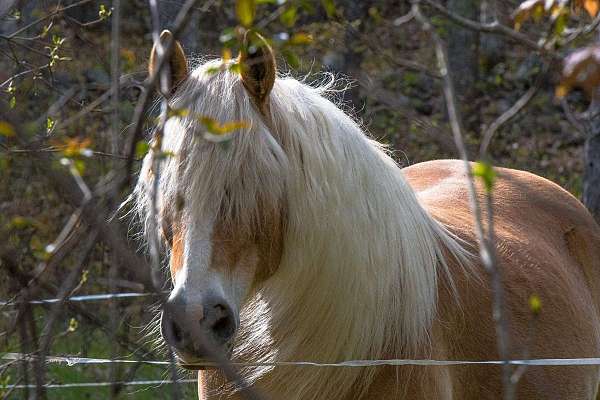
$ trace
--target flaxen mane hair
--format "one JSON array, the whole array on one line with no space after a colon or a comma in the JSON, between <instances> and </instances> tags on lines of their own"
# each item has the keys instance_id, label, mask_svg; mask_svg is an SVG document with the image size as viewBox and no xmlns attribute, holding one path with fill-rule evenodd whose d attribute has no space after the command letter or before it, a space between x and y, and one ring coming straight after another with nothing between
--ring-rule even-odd
<instances>
[{"instance_id":1,"label":"flaxen mane hair","mask_svg":"<svg viewBox=\"0 0 600 400\"><path fill-rule=\"evenodd\" d=\"M381 145L368 137L358 125L325 97L328 87L313 87L288 77L277 79L270 95L270 128L249 97L238 75L226 68L219 70L221 60L201 64L182 85L171 102L171 107L190 111L185 117L169 119L165 127L163 149L174 154L163 162L159 190L159 218L165 218L179 197L185 199L184 214L187 218L227 218L242 230L260 227L260 211L285 207L287 219L282 260L278 271L253 293L244 305L234 358L251 362L296 361L336 362L357 359L379 359L394 354L410 355L427 343L429 330L436 312L436 299L440 275L449 281L446 257L464 262L468 254L454 237L422 208L399 168ZM374 368L315 368L265 367L245 370L246 377L281 399L341 399L353 392L357 399L373 378ZM204 139L205 130L197 116L207 116L221 122L246 121L250 126L234 133L230 143L222 144ZM147 156L134 194L141 219L148 218L149 199L147 193L153 178ZM301 386L287 387L291 375Z\"/></svg>"}]
</instances>

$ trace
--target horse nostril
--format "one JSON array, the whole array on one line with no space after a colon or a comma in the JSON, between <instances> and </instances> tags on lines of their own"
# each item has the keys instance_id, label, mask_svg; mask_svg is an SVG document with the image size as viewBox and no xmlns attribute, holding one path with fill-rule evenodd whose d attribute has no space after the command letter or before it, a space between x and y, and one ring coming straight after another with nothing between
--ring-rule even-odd
<instances>
[{"instance_id":1,"label":"horse nostril","mask_svg":"<svg viewBox=\"0 0 600 400\"><path fill-rule=\"evenodd\" d=\"M184 341L184 332L179 324L167 314L163 314L161 324L161 329L163 338L168 342L171 346L178 347L182 345Z\"/></svg>"},{"instance_id":2,"label":"horse nostril","mask_svg":"<svg viewBox=\"0 0 600 400\"><path fill-rule=\"evenodd\" d=\"M233 335L236 329L234 320L229 307L225 306L221 304L214 305L215 318L214 322L211 327L214 334L219 338L223 340L229 340Z\"/></svg>"},{"instance_id":3,"label":"horse nostril","mask_svg":"<svg viewBox=\"0 0 600 400\"><path fill-rule=\"evenodd\" d=\"M172 338L175 343L181 343L183 340L183 332L182 332L180 327L179 326L175 321L171 320L171 332Z\"/></svg>"}]
</instances>

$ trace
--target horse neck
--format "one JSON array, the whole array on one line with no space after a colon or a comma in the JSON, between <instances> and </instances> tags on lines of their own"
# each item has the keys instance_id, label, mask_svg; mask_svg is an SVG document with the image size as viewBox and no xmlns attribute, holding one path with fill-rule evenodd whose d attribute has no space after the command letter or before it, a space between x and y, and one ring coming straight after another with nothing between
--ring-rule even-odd
<instances>
[{"instance_id":1,"label":"horse neck","mask_svg":"<svg viewBox=\"0 0 600 400\"><path fill-rule=\"evenodd\" d=\"M299 175L288 181L289 218L283 258L278 271L261 289L258 301L263 304L263 312L255 313L259 326L267 323L268 332L263 332L268 350L250 357L263 360L332 362L355 359L371 359L409 355L424 343L435 309L438 269L442 260L443 242L452 240L445 232L421 207L398 167L379 147L360 132L347 132L346 136L337 137L327 152L316 152L314 148L303 148ZM293 369L277 368L261 380L271 393L278 393L280 398L343 398L343 392L357 386L356 381L373 379L373 369ZM285 386L290 380L303 383L301 388Z\"/></svg>"}]
</instances>

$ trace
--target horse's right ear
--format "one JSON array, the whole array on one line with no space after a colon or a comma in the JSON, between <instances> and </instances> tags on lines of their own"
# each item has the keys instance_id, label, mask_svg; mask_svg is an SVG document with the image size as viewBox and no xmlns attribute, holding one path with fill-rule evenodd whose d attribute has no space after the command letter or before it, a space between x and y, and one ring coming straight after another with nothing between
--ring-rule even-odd
<instances>
[{"instance_id":1,"label":"horse's right ear","mask_svg":"<svg viewBox=\"0 0 600 400\"><path fill-rule=\"evenodd\" d=\"M239 58L241 70L241 76L244 86L263 113L266 106L266 101L275 81L276 75L276 64L272 49L263 36L253 31L247 31L244 36L242 47Z\"/></svg>"},{"instance_id":2,"label":"horse's right ear","mask_svg":"<svg viewBox=\"0 0 600 400\"><path fill-rule=\"evenodd\" d=\"M174 41L169 63L169 71L170 75L169 84L169 91L170 91L184 80L185 80L189 73L187 61L182 46L178 41ZM155 44L152 49L150 57L148 69L151 76L156 72L158 65L157 45ZM172 33L168 30L164 30L160 36L160 41L163 45L169 38L173 38Z\"/></svg>"}]
</instances>

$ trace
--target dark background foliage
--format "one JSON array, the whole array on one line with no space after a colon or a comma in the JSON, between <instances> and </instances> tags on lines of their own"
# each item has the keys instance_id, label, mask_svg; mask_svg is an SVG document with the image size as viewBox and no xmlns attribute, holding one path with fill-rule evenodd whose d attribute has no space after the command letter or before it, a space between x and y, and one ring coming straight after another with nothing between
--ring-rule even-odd
<instances>
[{"instance_id":1,"label":"dark background foliage","mask_svg":"<svg viewBox=\"0 0 600 400\"><path fill-rule=\"evenodd\" d=\"M115 12L111 1L85 0L4 0L0 5L0 239L0 298L26 300L59 297L63 287L71 295L117 292L142 292L148 287L142 245L128 217L119 218L117 207L130 191L134 177L115 187L110 184L128 159L127 145L136 104L142 93L152 41L152 23L147 1L139 0L121 1L118 57L120 74L118 108L114 110L111 94ZM594 45L597 18L593 10L579 10L580 2L564 2L560 10L521 9L517 1L448 0L437 2L423 1L422 8L438 34L446 44L467 146L472 159L478 159L483 132L529 92L533 95L495 132L484 161L493 165L524 169L554 180L580 199L584 193L584 169L587 185L586 205L598 211L598 124L594 98L596 82L583 82L573 77L562 101L554 94L563 77L563 61L572 51ZM339 105L359 120L370 134L390 146L400 164L407 165L431 159L459 157L450 132L441 81L430 36L415 19L405 20L412 3L380 0L253 1L256 12L251 24L273 42L281 73L316 82L324 78L322 71L331 72L346 90L339 93ZM34 351L49 336L48 353L104 358L165 359L143 329L155 316L152 297L114 302L67 303L46 332L52 306L0 306L0 353ZM241 12L232 1L197 2L179 39L194 61L237 54ZM44 380L49 383L122 381L169 378L165 368L137 365L48 367ZM102 398L134 394L136 398L167 397L170 386L115 386L111 388L49 389L48 398ZM0 396L25 399L36 391L10 390L7 385L35 383L35 364L0 363ZM161 27L171 26L183 0L158 0ZM511 30L515 14L522 25L517 38L485 27L494 20ZM148 146L136 141L134 170ZM146 111L143 130L150 131L156 112ZM475 21L479 29L465 29L455 16ZM90 200L82 196L82 181L93 192ZM192 397L196 385L187 385L184 390ZM592 56L589 66L598 67ZM124 250L138 250L133 256Z\"/></svg>"}]
</instances>

